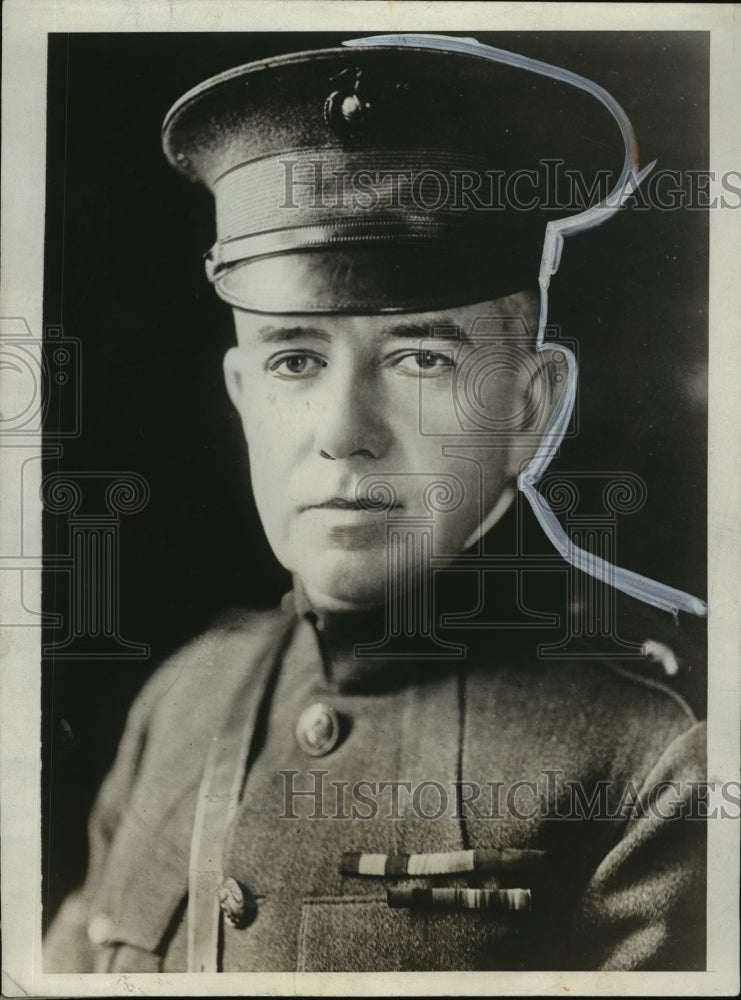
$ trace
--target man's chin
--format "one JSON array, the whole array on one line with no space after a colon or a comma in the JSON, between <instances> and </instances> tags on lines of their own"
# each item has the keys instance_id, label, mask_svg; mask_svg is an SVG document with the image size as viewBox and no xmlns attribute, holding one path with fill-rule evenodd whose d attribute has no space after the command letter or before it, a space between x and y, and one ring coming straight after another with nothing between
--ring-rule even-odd
<instances>
[{"instance_id":1,"label":"man's chin","mask_svg":"<svg viewBox=\"0 0 741 1000\"><path fill-rule=\"evenodd\" d=\"M344 560L340 565L322 565L327 560L318 555L313 561L297 568L296 572L313 607L318 611L337 613L349 613L367 610L384 604L387 599L387 576L385 560L379 560L380 565L374 566L375 560L367 559L350 560L353 565Z\"/></svg>"}]
</instances>

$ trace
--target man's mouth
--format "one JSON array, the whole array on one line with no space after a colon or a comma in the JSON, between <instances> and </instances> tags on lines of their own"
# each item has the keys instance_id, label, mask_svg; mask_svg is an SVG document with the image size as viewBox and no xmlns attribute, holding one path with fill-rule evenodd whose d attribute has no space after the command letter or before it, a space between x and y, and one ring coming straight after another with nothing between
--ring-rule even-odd
<instances>
[{"instance_id":1,"label":"man's mouth","mask_svg":"<svg viewBox=\"0 0 741 1000\"><path fill-rule=\"evenodd\" d=\"M396 502L391 502L386 498L375 499L368 497L362 497L354 499L347 499L339 497L334 497L321 503L308 505L305 510L320 509L348 511L363 511L380 512L403 508L403 504Z\"/></svg>"}]
</instances>

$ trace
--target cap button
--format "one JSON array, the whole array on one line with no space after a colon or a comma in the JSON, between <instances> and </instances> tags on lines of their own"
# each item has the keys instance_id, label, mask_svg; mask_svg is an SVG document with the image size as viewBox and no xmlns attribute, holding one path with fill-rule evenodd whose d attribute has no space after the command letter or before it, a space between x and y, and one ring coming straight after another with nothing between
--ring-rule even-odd
<instances>
[{"instance_id":1,"label":"cap button","mask_svg":"<svg viewBox=\"0 0 741 1000\"><path fill-rule=\"evenodd\" d=\"M112 919L108 914L102 913L96 913L91 918L88 924L87 932L90 942L96 945L101 946L109 944L113 937L114 927Z\"/></svg>"},{"instance_id":2,"label":"cap button","mask_svg":"<svg viewBox=\"0 0 741 1000\"><path fill-rule=\"evenodd\" d=\"M256 908L249 894L243 888L233 877L224 876L218 890L218 900L226 922L235 929L242 929L250 923L254 917Z\"/></svg>"},{"instance_id":3,"label":"cap button","mask_svg":"<svg viewBox=\"0 0 741 1000\"><path fill-rule=\"evenodd\" d=\"M362 115L365 109L363 104L357 94L352 94L343 99L341 105L341 111L342 115L347 121L351 121L356 118Z\"/></svg>"},{"instance_id":4,"label":"cap button","mask_svg":"<svg viewBox=\"0 0 741 1000\"><path fill-rule=\"evenodd\" d=\"M296 727L296 739L301 749L309 755L318 757L330 753L338 743L340 735L340 720L337 711L326 703L316 702L303 711L299 717Z\"/></svg>"}]
</instances>

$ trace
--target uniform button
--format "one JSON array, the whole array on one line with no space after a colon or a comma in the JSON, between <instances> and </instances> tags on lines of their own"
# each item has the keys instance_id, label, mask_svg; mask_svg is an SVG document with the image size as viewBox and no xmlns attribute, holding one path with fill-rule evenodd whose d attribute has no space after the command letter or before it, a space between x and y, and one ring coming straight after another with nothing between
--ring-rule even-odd
<instances>
[{"instance_id":1,"label":"uniform button","mask_svg":"<svg viewBox=\"0 0 741 1000\"><path fill-rule=\"evenodd\" d=\"M256 913L256 906L250 894L233 878L229 876L224 876L218 890L218 900L226 922L233 928L242 929L252 922Z\"/></svg>"},{"instance_id":2,"label":"uniform button","mask_svg":"<svg viewBox=\"0 0 741 1000\"><path fill-rule=\"evenodd\" d=\"M298 744L304 752L312 756L322 756L331 752L337 744L340 736L340 721L339 716L335 709L323 703L314 703L301 713L296 726L296 736Z\"/></svg>"},{"instance_id":3,"label":"uniform button","mask_svg":"<svg viewBox=\"0 0 741 1000\"><path fill-rule=\"evenodd\" d=\"M100 946L110 943L113 937L114 927L112 919L106 913L96 913L91 918L88 924L88 937L91 943Z\"/></svg>"}]
</instances>

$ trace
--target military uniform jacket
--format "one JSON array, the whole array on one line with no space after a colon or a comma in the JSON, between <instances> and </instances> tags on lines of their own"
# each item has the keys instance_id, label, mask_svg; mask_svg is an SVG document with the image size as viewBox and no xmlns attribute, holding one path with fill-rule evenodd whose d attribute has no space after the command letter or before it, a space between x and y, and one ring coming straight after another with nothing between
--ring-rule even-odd
<instances>
[{"instance_id":1,"label":"military uniform jacket","mask_svg":"<svg viewBox=\"0 0 741 1000\"><path fill-rule=\"evenodd\" d=\"M245 614L196 638L157 670L134 703L114 766L100 791L90 822L90 854L86 884L63 904L45 940L46 971L291 971L675 969L704 967L704 824L690 816L693 783L704 779L704 731L682 699L668 688L605 662L544 661L503 647L494 634L462 660L389 657L381 644L376 655L358 660L343 629L317 629L316 618L285 602L279 611ZM307 744L299 721L310 706L318 705L336 728L330 739Z\"/></svg>"}]
</instances>

